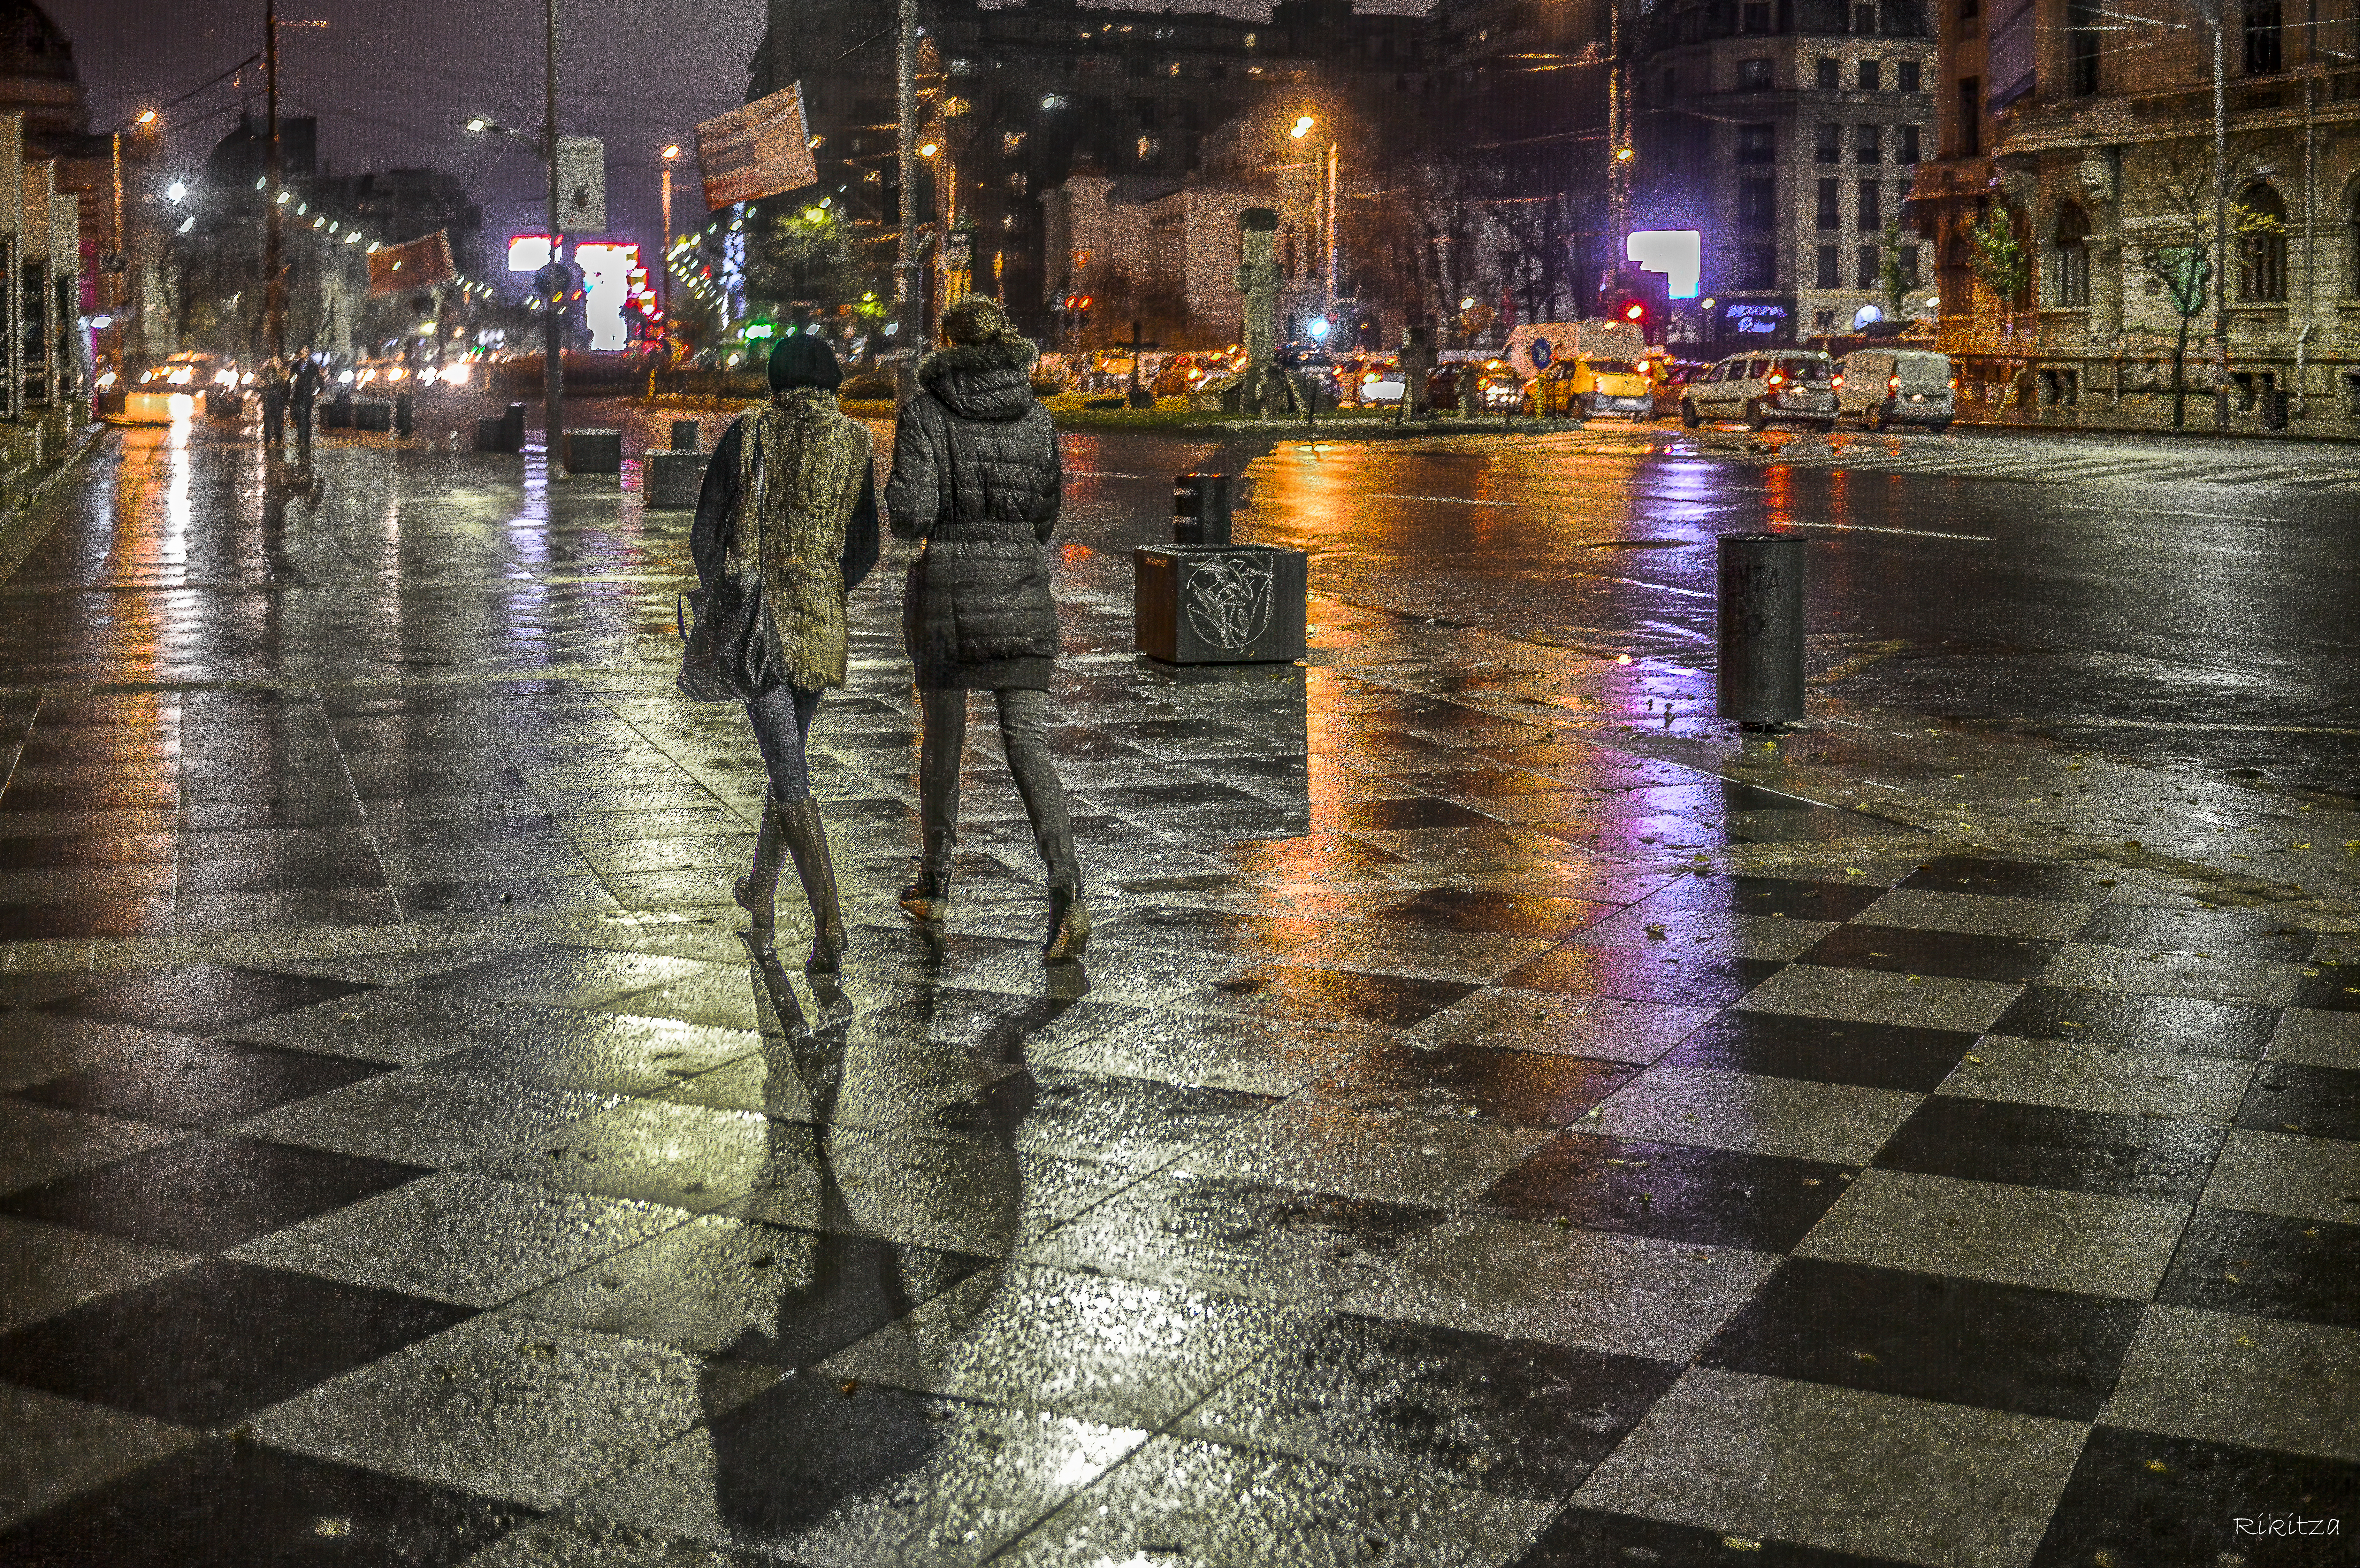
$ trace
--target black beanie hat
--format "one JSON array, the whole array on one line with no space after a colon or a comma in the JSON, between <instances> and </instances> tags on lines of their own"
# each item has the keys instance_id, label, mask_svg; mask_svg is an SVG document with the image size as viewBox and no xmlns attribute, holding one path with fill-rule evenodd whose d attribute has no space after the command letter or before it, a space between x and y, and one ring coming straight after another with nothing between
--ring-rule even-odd
<instances>
[{"instance_id":1,"label":"black beanie hat","mask_svg":"<svg viewBox=\"0 0 2360 1568\"><path fill-rule=\"evenodd\" d=\"M769 354L768 383L774 392L803 387L812 387L833 391L841 385L843 375L840 364L829 345L817 337L798 333L782 338Z\"/></svg>"}]
</instances>

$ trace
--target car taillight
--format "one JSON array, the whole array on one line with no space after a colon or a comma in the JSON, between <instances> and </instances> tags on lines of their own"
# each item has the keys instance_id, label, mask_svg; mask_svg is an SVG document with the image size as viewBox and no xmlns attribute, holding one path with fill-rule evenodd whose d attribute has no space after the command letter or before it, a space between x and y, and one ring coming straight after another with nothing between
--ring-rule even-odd
<instances>
[{"instance_id":1,"label":"car taillight","mask_svg":"<svg viewBox=\"0 0 2360 1568\"><path fill-rule=\"evenodd\" d=\"M1949 379L1948 386L1950 389L1955 390L1958 385L1958 380L1954 376Z\"/></svg>"},{"instance_id":2,"label":"car taillight","mask_svg":"<svg viewBox=\"0 0 2360 1568\"><path fill-rule=\"evenodd\" d=\"M1775 387L1781 385L1784 379L1783 376L1774 372L1769 377L1769 386Z\"/></svg>"},{"instance_id":3,"label":"car taillight","mask_svg":"<svg viewBox=\"0 0 2360 1568\"><path fill-rule=\"evenodd\" d=\"M1833 386L1839 389L1843 384L1843 377L1840 375L1833 377Z\"/></svg>"},{"instance_id":4,"label":"car taillight","mask_svg":"<svg viewBox=\"0 0 2360 1568\"><path fill-rule=\"evenodd\" d=\"M1897 373L1889 376L1888 381L1888 390L1896 390L1900 385Z\"/></svg>"}]
</instances>

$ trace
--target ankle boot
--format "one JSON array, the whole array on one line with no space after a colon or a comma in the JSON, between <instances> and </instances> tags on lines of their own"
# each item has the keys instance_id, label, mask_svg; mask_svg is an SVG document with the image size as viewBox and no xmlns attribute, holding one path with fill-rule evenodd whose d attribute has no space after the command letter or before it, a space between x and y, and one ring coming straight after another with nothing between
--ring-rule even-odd
<instances>
[{"instance_id":1,"label":"ankle boot","mask_svg":"<svg viewBox=\"0 0 2360 1568\"><path fill-rule=\"evenodd\" d=\"M753 867L749 875L737 879L733 890L736 900L750 913L753 931L767 949L775 921L774 892L785 855L778 805L766 791L758 832Z\"/></svg>"},{"instance_id":2,"label":"ankle boot","mask_svg":"<svg viewBox=\"0 0 2360 1568\"><path fill-rule=\"evenodd\" d=\"M830 852L816 800L807 798L773 805L787 849L791 854L813 916L814 934L806 967L810 973L835 973L849 942L840 909Z\"/></svg>"},{"instance_id":3,"label":"ankle boot","mask_svg":"<svg viewBox=\"0 0 2360 1568\"><path fill-rule=\"evenodd\" d=\"M920 923L932 924L941 920L947 903L953 840L949 834L935 834L930 837L917 880L902 888L898 902L904 912Z\"/></svg>"},{"instance_id":4,"label":"ankle boot","mask_svg":"<svg viewBox=\"0 0 2360 1568\"><path fill-rule=\"evenodd\" d=\"M1091 924L1089 911L1083 902L1079 886L1062 884L1051 887L1051 910L1049 934L1043 950L1043 964L1052 964L1078 958L1086 949Z\"/></svg>"}]
</instances>

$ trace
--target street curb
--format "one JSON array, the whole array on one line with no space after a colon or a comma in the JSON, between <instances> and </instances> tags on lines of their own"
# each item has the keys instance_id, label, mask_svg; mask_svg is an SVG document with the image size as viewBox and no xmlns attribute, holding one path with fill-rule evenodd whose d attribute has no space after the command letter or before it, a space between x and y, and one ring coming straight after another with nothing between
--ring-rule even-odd
<instances>
[{"instance_id":1,"label":"street curb","mask_svg":"<svg viewBox=\"0 0 2360 1568\"><path fill-rule=\"evenodd\" d=\"M0 584L5 584L62 514L67 483L112 436L114 428L103 422L85 426L64 460L31 491L23 506L0 523Z\"/></svg>"}]
</instances>

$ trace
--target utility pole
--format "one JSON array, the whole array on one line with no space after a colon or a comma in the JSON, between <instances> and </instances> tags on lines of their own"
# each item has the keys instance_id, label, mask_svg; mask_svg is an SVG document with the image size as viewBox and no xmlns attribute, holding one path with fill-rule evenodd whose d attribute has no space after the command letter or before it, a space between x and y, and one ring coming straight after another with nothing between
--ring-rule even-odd
<instances>
[{"instance_id":1,"label":"utility pole","mask_svg":"<svg viewBox=\"0 0 2360 1568\"><path fill-rule=\"evenodd\" d=\"M917 253L918 246L916 59L917 0L899 0L897 57L899 219L900 228L895 276L896 333L906 354L896 380L903 398L915 395L914 365L922 347L923 312Z\"/></svg>"},{"instance_id":2,"label":"utility pole","mask_svg":"<svg viewBox=\"0 0 2360 1568\"><path fill-rule=\"evenodd\" d=\"M563 270L560 218L560 186L558 133L558 0L545 0L546 103L543 144L547 162L550 262L552 281L559 281ZM544 343L545 375L546 473L552 477L560 473L563 461L563 322L566 289L560 284L545 301Z\"/></svg>"},{"instance_id":3,"label":"utility pole","mask_svg":"<svg viewBox=\"0 0 2360 1568\"><path fill-rule=\"evenodd\" d=\"M269 357L283 357L285 351L285 319L287 300L282 208L284 203L283 169L279 110L278 63L278 21L275 0L266 0L267 196L265 265L266 348Z\"/></svg>"},{"instance_id":4,"label":"utility pole","mask_svg":"<svg viewBox=\"0 0 2360 1568\"><path fill-rule=\"evenodd\" d=\"M667 335L671 325L670 296L671 252L672 244L672 165L681 149L677 145L671 145L663 150L661 195L663 238L658 303L665 320Z\"/></svg>"},{"instance_id":5,"label":"utility pole","mask_svg":"<svg viewBox=\"0 0 2360 1568\"><path fill-rule=\"evenodd\" d=\"M1327 211L1325 214L1326 266L1326 286L1323 308L1330 316L1331 340L1334 327L1332 315L1338 298L1338 242L1339 150L1338 138L1331 133L1327 150L1325 175Z\"/></svg>"}]
</instances>

